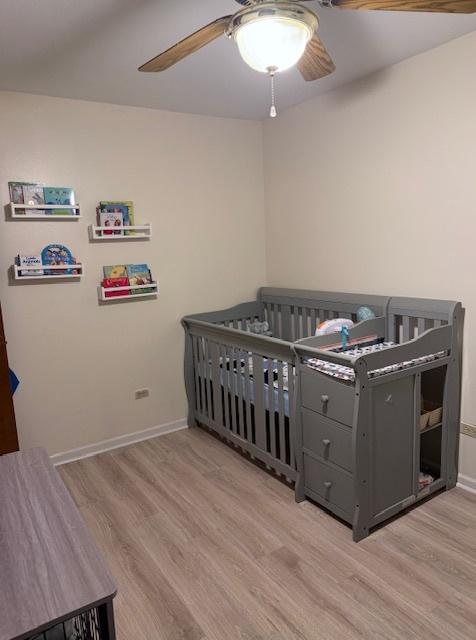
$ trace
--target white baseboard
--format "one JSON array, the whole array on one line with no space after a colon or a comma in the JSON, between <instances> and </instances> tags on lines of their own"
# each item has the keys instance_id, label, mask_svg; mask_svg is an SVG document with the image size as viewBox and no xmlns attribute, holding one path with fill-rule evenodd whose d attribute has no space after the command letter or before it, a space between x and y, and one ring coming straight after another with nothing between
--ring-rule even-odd
<instances>
[{"instance_id":1,"label":"white baseboard","mask_svg":"<svg viewBox=\"0 0 476 640\"><path fill-rule=\"evenodd\" d=\"M187 428L187 419L183 419L153 427L140 431L95 443L64 452L52 455L51 460L55 466L65 464L77 460L87 458L105 452L146 440L170 433Z\"/></svg>"},{"instance_id":2,"label":"white baseboard","mask_svg":"<svg viewBox=\"0 0 476 640\"><path fill-rule=\"evenodd\" d=\"M457 486L468 491L476 494L476 479L460 474L459 473L458 478Z\"/></svg>"}]
</instances>

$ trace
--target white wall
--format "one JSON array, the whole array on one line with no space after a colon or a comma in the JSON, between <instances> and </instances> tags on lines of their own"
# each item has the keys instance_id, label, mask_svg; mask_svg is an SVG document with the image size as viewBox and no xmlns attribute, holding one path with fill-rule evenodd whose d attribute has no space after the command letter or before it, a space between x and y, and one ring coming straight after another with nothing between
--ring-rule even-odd
<instances>
[{"instance_id":1,"label":"white wall","mask_svg":"<svg viewBox=\"0 0 476 640\"><path fill-rule=\"evenodd\" d=\"M3 204L8 202L8 180L38 181L53 185L75 187L85 217L78 222L0 221L0 298L3 308L10 363L22 381L14 401L22 446L45 445L51 454L177 420L186 416L186 403L182 380L183 339L180 319L185 313L221 308L253 297L265 278L262 148L261 124L11 93L0 93L0 185ZM86 266L86 276L79 282L8 286L7 270L17 252L36 253L52 241L65 243ZM101 277L103 264L148 262L162 289L158 299L98 306L96 287ZM138 222L152 222L155 236L151 242L90 244L86 226L94 221L97 202L106 199L133 199ZM150 387L150 399L134 401L134 389Z\"/></svg>"},{"instance_id":2,"label":"white wall","mask_svg":"<svg viewBox=\"0 0 476 640\"><path fill-rule=\"evenodd\" d=\"M265 125L265 164L268 285L453 299L463 301L466 311L463 422L476 424L476 303L475 274L476 202L476 32L371 76L291 109ZM470 438L462 436L462 473L476 478L476 451Z\"/></svg>"}]
</instances>

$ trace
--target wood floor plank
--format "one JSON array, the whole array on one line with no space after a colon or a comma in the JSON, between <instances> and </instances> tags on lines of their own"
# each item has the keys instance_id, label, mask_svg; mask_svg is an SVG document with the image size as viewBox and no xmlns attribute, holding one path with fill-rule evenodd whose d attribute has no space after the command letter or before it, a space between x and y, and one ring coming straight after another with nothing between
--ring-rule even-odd
<instances>
[{"instance_id":1,"label":"wood floor plank","mask_svg":"<svg viewBox=\"0 0 476 640\"><path fill-rule=\"evenodd\" d=\"M118 640L427 640L474 640L476 619L474 596L476 589L476 497L458 488L440 495L381 528L359 544L352 543L350 527L308 502L296 504L290 488L202 429L189 429L60 467L60 471L120 586L116 602Z\"/></svg>"}]
</instances>

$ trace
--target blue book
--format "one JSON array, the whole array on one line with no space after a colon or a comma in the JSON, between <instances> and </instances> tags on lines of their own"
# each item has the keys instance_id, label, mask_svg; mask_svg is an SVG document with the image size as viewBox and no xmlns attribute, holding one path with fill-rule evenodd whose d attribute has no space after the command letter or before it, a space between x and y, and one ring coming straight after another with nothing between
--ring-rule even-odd
<instances>
[{"instance_id":1,"label":"blue book","mask_svg":"<svg viewBox=\"0 0 476 640\"><path fill-rule=\"evenodd\" d=\"M126 267L130 285L133 286L152 284L152 278L150 270L147 264L128 264ZM151 293L155 290L152 288L146 288L142 289L132 289L131 294Z\"/></svg>"}]
</instances>

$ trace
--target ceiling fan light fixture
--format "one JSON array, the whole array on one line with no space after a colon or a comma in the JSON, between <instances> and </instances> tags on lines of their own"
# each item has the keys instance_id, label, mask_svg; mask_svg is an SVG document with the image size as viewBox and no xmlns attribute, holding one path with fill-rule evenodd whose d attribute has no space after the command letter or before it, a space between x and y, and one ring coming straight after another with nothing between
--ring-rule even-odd
<instances>
[{"instance_id":1,"label":"ceiling fan light fixture","mask_svg":"<svg viewBox=\"0 0 476 640\"><path fill-rule=\"evenodd\" d=\"M317 15L301 6L278 2L278 3L264 3L238 13L234 18L232 22L231 32L237 44L241 57L251 68L259 72L268 73L272 69L277 73L288 69L295 65L301 58L318 25Z\"/></svg>"}]
</instances>

